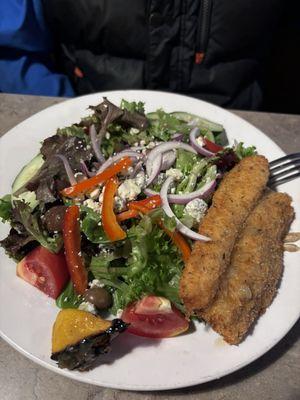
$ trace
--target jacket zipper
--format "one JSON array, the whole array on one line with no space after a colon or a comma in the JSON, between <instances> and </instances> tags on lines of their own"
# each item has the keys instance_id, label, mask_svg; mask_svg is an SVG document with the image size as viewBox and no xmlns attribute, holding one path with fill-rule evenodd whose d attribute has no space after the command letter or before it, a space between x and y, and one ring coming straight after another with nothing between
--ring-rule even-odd
<instances>
[{"instance_id":1,"label":"jacket zipper","mask_svg":"<svg viewBox=\"0 0 300 400\"><path fill-rule=\"evenodd\" d=\"M198 25L196 41L195 63L200 65L203 61L205 56L205 52L207 47L209 35L210 27L210 23L212 8L212 0L201 0L201 3L199 9Z\"/></svg>"}]
</instances>

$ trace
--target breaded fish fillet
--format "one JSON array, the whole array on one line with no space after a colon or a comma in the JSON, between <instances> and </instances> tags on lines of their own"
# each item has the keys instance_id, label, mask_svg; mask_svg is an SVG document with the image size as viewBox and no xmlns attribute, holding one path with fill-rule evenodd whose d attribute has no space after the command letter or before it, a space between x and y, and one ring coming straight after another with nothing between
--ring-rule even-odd
<instances>
[{"instance_id":1,"label":"breaded fish fillet","mask_svg":"<svg viewBox=\"0 0 300 400\"><path fill-rule=\"evenodd\" d=\"M188 314L198 310L203 310L211 304L219 287L221 278L229 263L232 250L243 224L265 189L269 174L268 161L262 156L253 156L245 158L230 171L224 178L213 197L212 204L202 222L199 229L200 233L211 238L211 242L196 242L189 260L184 269L180 284L180 295Z\"/></svg>"},{"instance_id":2,"label":"breaded fish fillet","mask_svg":"<svg viewBox=\"0 0 300 400\"><path fill-rule=\"evenodd\" d=\"M211 325L214 330L221 334L228 343L237 344L243 339L253 323L265 310L271 303L276 292L283 268L283 240L288 230L294 214L290 198L287 194L270 192L263 197L249 216L239 239L234 247L231 261L214 302L201 316Z\"/></svg>"}]
</instances>

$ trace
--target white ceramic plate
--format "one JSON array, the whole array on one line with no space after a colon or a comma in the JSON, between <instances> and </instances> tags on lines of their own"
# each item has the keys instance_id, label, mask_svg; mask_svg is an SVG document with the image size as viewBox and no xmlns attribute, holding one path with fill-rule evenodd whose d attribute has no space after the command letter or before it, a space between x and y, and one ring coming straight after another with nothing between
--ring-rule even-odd
<instances>
[{"instance_id":1,"label":"white ceramic plate","mask_svg":"<svg viewBox=\"0 0 300 400\"><path fill-rule=\"evenodd\" d=\"M217 334L202 324L197 324L195 333L160 341L143 339L125 333L114 341L111 354L103 357L103 364L90 372L81 373L58 369L55 363L50 360L51 336L52 325L58 311L54 302L37 290L16 277L14 263L0 250L0 318L1 336L16 349L32 360L57 373L86 383L115 388L137 390L159 390L183 387L198 384L219 378L244 366L265 353L283 337L298 319L300 312L300 253L285 253L285 269L279 292L272 305L260 319L251 335L240 346L230 346L223 343ZM146 112L162 107L167 111L185 111L200 115L224 125L230 142L236 139L243 142L256 145L259 152L271 160L283 155L282 150L260 131L240 118L216 106L188 97L159 92L143 91L116 91L75 98L51 107L33 116L12 129L1 139L0 170L1 195L8 193L14 178L21 168L38 152L40 141L53 134L58 127L63 127L78 121L82 117L88 114L87 106L98 104L103 96L118 104L122 98L129 100L140 100L146 102ZM293 224L293 229L300 230L300 179L280 187L293 197L297 220ZM9 229L1 224L1 239Z\"/></svg>"}]
</instances>

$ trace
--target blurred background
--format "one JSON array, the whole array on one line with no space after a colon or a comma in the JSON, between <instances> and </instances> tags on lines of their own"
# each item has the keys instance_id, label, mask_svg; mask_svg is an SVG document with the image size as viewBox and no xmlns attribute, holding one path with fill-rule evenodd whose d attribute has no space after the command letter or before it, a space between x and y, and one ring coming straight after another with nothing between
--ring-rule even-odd
<instances>
[{"instance_id":1,"label":"blurred background","mask_svg":"<svg viewBox=\"0 0 300 400\"><path fill-rule=\"evenodd\" d=\"M163 90L186 94L229 108L257 110L286 113L300 113L300 55L300 1L266 0L183 0L162 1L156 0L50 0L0 0L0 92L70 97L105 90L128 89L140 89Z\"/></svg>"}]
</instances>

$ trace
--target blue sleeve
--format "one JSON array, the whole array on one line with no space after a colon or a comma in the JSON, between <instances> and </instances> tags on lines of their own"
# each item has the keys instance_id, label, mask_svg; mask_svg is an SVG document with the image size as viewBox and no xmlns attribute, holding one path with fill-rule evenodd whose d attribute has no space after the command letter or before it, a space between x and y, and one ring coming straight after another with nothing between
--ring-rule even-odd
<instances>
[{"instance_id":1,"label":"blue sleeve","mask_svg":"<svg viewBox=\"0 0 300 400\"><path fill-rule=\"evenodd\" d=\"M0 51L1 55L0 62L0 91L11 93L15 93L69 97L74 96L74 91L67 76L53 72L53 66L50 59L50 54L52 50L52 43L50 35L47 29L43 15L42 5L40 0L0 0Z\"/></svg>"}]
</instances>

